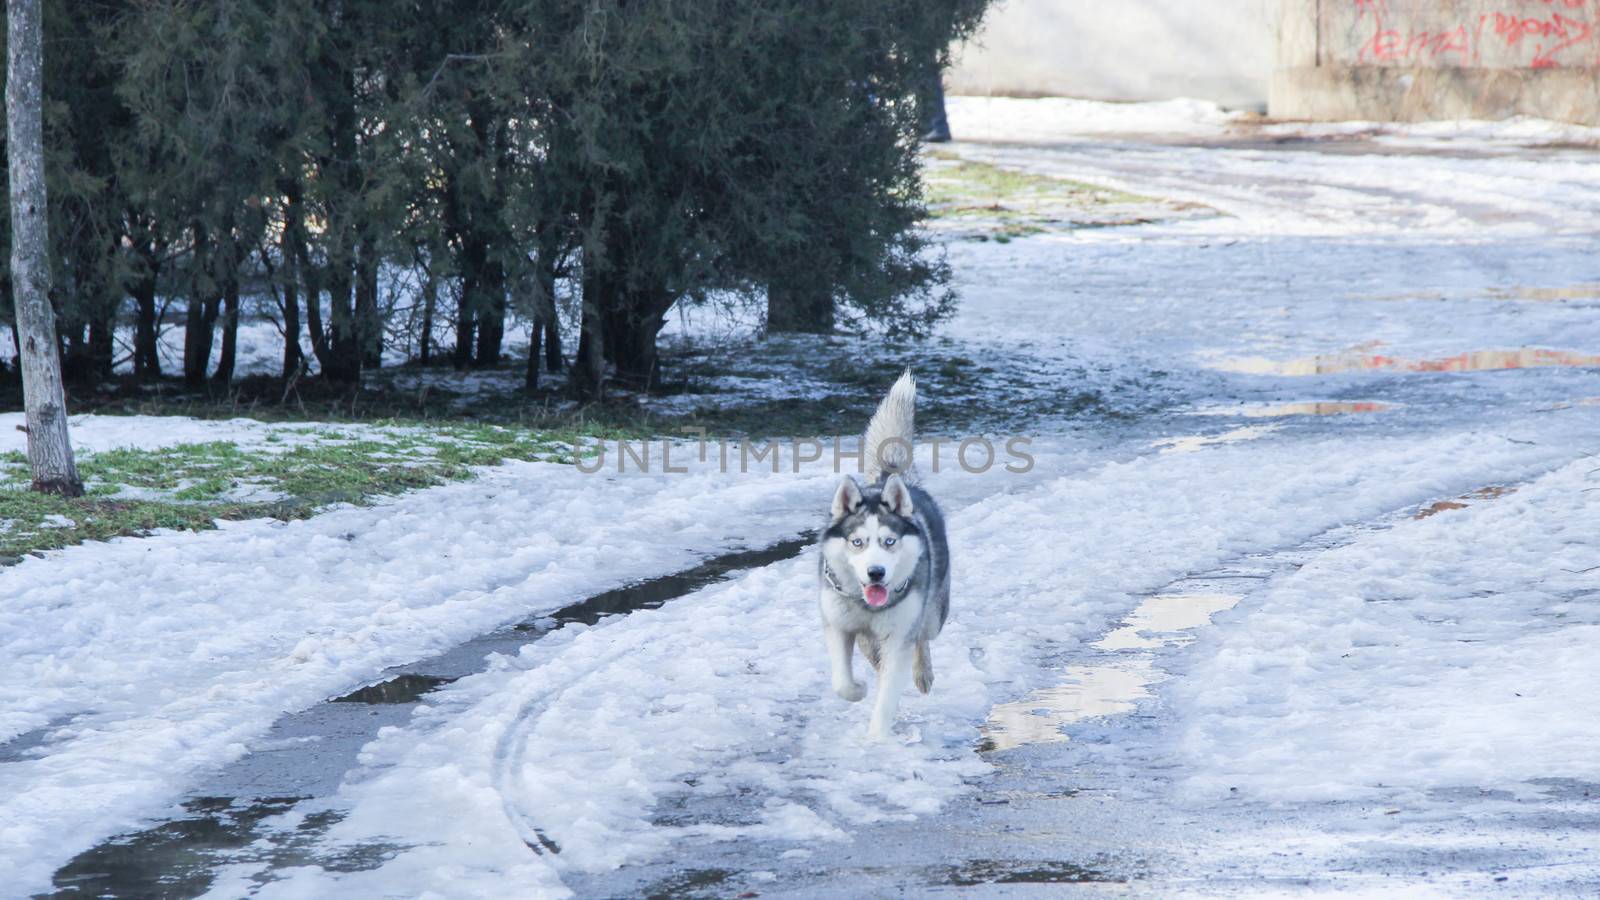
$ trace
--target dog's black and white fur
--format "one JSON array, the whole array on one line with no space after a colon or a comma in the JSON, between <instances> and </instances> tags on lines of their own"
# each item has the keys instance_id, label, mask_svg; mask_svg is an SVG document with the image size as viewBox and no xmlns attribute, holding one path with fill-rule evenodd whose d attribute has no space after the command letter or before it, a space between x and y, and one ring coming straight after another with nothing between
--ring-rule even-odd
<instances>
[{"instance_id":1,"label":"dog's black and white fur","mask_svg":"<svg viewBox=\"0 0 1600 900\"><path fill-rule=\"evenodd\" d=\"M819 568L820 606L825 638L831 660L833 690L851 703L865 697L865 686L852 675L853 650L858 646L878 673L878 689L868 734L875 739L887 738L896 719L899 697L912 675L919 690L927 694L934 679L929 642L939 634L948 615L950 562L943 518L931 496L911 482L915 383L907 370L881 402L866 431L863 446L866 487L847 475L840 483L833 499L829 524L821 536Z\"/></svg>"}]
</instances>

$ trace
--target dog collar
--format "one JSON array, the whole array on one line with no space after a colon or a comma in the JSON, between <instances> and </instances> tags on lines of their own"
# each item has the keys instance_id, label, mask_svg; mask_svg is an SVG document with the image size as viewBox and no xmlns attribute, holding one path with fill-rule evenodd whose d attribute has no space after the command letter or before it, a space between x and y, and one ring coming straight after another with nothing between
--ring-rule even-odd
<instances>
[{"instance_id":1,"label":"dog collar","mask_svg":"<svg viewBox=\"0 0 1600 900\"><path fill-rule=\"evenodd\" d=\"M822 562L822 570L824 578L831 590L841 596L848 598L855 597L855 593L844 590L838 578L825 558ZM898 599L908 591L912 578L907 578L900 586L891 590L891 598Z\"/></svg>"}]
</instances>

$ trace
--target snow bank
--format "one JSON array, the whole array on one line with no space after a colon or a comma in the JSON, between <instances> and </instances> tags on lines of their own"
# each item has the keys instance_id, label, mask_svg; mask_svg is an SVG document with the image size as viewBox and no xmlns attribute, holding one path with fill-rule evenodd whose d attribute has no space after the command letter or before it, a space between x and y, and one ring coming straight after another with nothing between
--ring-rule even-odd
<instances>
[{"instance_id":1,"label":"snow bank","mask_svg":"<svg viewBox=\"0 0 1600 900\"><path fill-rule=\"evenodd\" d=\"M1600 128L1526 116L1517 116L1502 120L1449 120L1409 123L1376 122L1355 120L1323 123L1299 122L1272 122L1251 130L1245 121L1241 132L1247 134L1256 129L1263 135L1314 138L1359 136L1368 138L1381 145L1398 148L1452 147L1459 150L1568 145L1593 146L1600 142Z\"/></svg>"},{"instance_id":2,"label":"snow bank","mask_svg":"<svg viewBox=\"0 0 1600 900\"><path fill-rule=\"evenodd\" d=\"M953 134L961 141L1055 142L1085 137L1116 135L1221 135L1230 123L1243 120L1248 114L1227 111L1212 101L1185 98L1159 101L1119 103L1059 97L1028 99L1000 97L947 96L947 114Z\"/></svg>"},{"instance_id":3,"label":"snow bank","mask_svg":"<svg viewBox=\"0 0 1600 900\"><path fill-rule=\"evenodd\" d=\"M1459 150L1570 145L1592 146L1600 142L1600 128L1523 116L1498 121L1462 120L1410 123L1359 121L1320 122L1274 121L1249 112L1229 111L1209 100L1187 98L1125 103L1058 97L1033 98L947 96L947 113L953 134L961 141L1047 143L1093 138L1241 139L1294 137L1310 140L1348 140L1356 137L1394 148L1452 147Z\"/></svg>"}]
</instances>

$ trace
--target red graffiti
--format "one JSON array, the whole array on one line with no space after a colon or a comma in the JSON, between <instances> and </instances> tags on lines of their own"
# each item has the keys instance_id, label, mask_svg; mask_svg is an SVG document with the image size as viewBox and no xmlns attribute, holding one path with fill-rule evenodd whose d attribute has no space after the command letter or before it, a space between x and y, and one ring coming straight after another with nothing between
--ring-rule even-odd
<instances>
[{"instance_id":1,"label":"red graffiti","mask_svg":"<svg viewBox=\"0 0 1600 900\"><path fill-rule=\"evenodd\" d=\"M1559 65L1554 56L1562 50L1588 40L1592 34L1592 28L1588 23L1568 18L1558 13L1552 14L1548 20L1494 13L1495 34L1505 39L1508 46L1517 46L1525 37L1562 40L1546 49L1542 43L1535 46L1532 68L1553 68Z\"/></svg>"},{"instance_id":2,"label":"red graffiti","mask_svg":"<svg viewBox=\"0 0 1600 900\"><path fill-rule=\"evenodd\" d=\"M1428 30L1404 32L1383 28L1381 21L1374 35L1361 52L1362 59L1390 62L1436 61L1449 54L1457 54L1459 62L1463 64L1471 60L1471 45L1466 27L1462 24L1446 31Z\"/></svg>"},{"instance_id":3,"label":"red graffiti","mask_svg":"<svg viewBox=\"0 0 1600 900\"><path fill-rule=\"evenodd\" d=\"M1474 21L1440 21L1438 16L1427 16L1424 9L1407 9L1399 16L1392 15L1395 7L1426 7L1432 4L1415 0L1409 3L1386 0L1350 0L1358 22L1370 17L1370 37L1359 47L1357 62L1408 65L1438 64L1467 66L1481 64L1487 48L1500 45L1532 68L1553 68L1562 65L1561 53L1584 44L1595 45L1595 30L1591 22L1554 10L1584 10L1595 4L1593 0L1502 0L1523 7L1537 7L1525 12L1502 11L1476 16ZM1574 61L1569 57L1567 61L1593 65L1593 60ZM1490 58L1502 58L1504 49ZM1412 21L1402 24L1395 19Z\"/></svg>"}]
</instances>

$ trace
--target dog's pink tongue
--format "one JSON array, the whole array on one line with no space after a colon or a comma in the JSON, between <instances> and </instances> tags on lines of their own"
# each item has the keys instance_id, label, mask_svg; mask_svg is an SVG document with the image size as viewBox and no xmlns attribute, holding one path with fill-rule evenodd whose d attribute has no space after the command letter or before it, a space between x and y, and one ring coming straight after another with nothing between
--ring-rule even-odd
<instances>
[{"instance_id":1,"label":"dog's pink tongue","mask_svg":"<svg viewBox=\"0 0 1600 900\"><path fill-rule=\"evenodd\" d=\"M870 607L881 607L887 602L888 594L887 588L881 584L868 584L863 587L864 598Z\"/></svg>"}]
</instances>

